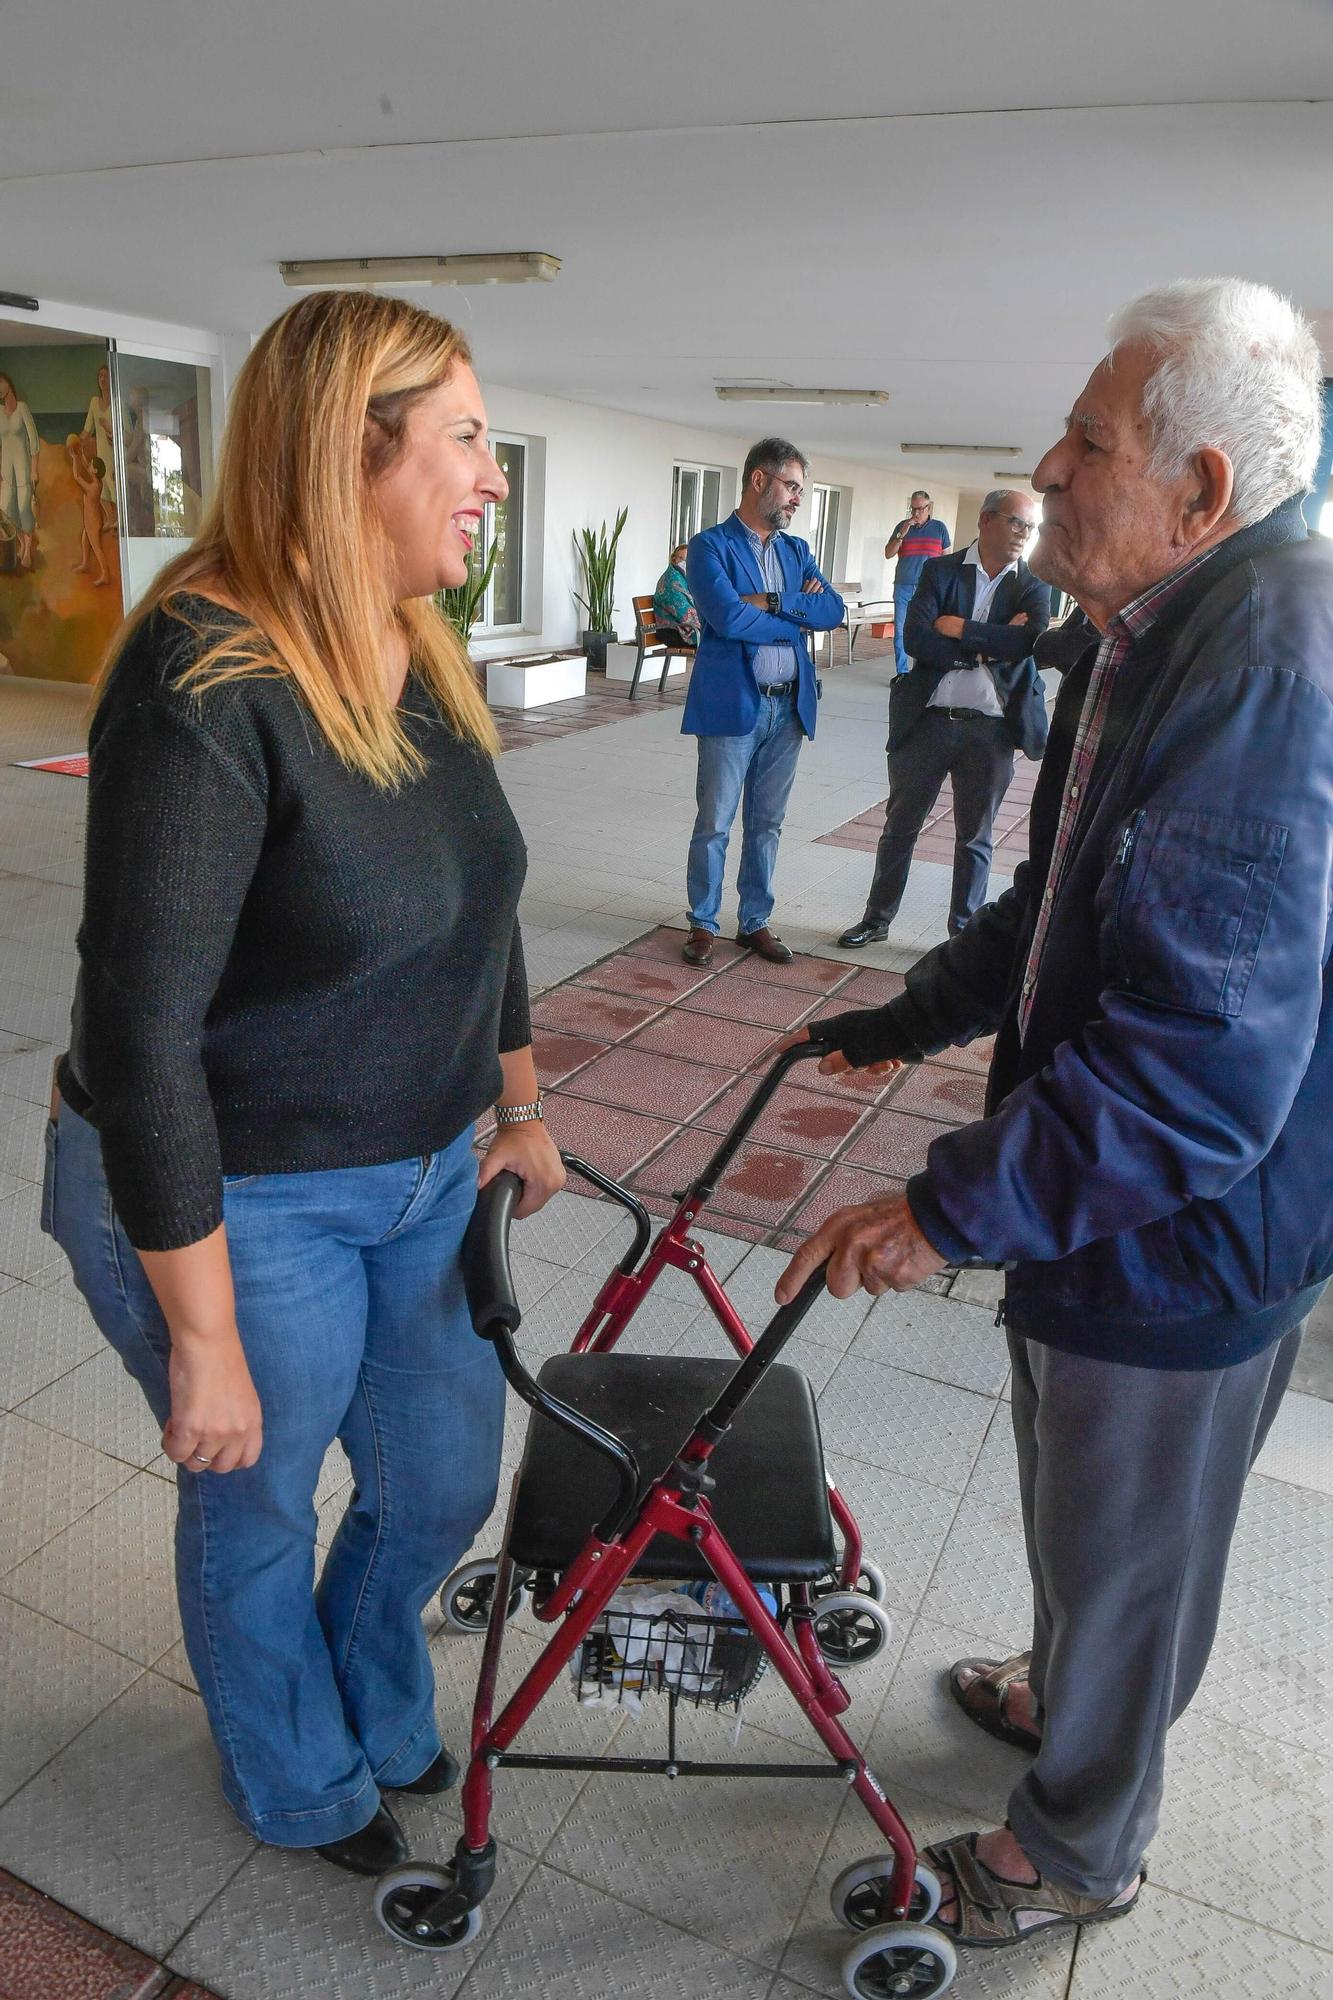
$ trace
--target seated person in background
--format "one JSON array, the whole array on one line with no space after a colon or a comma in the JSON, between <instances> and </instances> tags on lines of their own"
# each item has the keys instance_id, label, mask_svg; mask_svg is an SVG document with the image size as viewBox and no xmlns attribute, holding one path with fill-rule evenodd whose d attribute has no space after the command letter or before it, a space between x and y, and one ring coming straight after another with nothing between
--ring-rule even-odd
<instances>
[{"instance_id":1,"label":"seated person in background","mask_svg":"<svg viewBox=\"0 0 1333 2000\"><path fill-rule=\"evenodd\" d=\"M667 567L656 584L653 597L653 614L658 638L670 645L682 644L694 647L698 643L700 620L685 574L686 544L682 542L672 550Z\"/></svg>"}]
</instances>

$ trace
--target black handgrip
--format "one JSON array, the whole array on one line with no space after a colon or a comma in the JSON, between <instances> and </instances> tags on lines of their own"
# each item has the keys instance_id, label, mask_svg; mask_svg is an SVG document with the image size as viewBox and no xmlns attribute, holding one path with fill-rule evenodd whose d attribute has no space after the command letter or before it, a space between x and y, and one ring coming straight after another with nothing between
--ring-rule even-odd
<instances>
[{"instance_id":1,"label":"black handgrip","mask_svg":"<svg viewBox=\"0 0 1333 2000\"><path fill-rule=\"evenodd\" d=\"M479 1190L474 1211L465 1234L461 1253L465 1289L474 1331L482 1338L491 1338L497 1324L515 1333L521 1322L521 1311L516 1297L509 1258L509 1233L515 1207L523 1194L523 1182L516 1174L504 1170Z\"/></svg>"}]
</instances>

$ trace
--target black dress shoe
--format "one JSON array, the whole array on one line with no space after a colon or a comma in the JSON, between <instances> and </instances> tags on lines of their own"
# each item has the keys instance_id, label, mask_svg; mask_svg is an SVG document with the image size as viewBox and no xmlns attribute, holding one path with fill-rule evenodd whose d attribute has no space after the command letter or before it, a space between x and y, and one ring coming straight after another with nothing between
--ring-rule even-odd
<instances>
[{"instance_id":1,"label":"black dress shoe","mask_svg":"<svg viewBox=\"0 0 1333 2000\"><path fill-rule=\"evenodd\" d=\"M419 1777L412 1781L398 1785L382 1784L382 1790L412 1794L431 1795L441 1793L449 1789L456 1783L459 1773L459 1766L446 1749L441 1749L435 1759Z\"/></svg>"},{"instance_id":2,"label":"black dress shoe","mask_svg":"<svg viewBox=\"0 0 1333 2000\"><path fill-rule=\"evenodd\" d=\"M871 943L883 941L889 936L889 925L885 923L877 923L864 920L840 935L837 941L839 947L845 949L857 949Z\"/></svg>"},{"instance_id":3,"label":"black dress shoe","mask_svg":"<svg viewBox=\"0 0 1333 2000\"><path fill-rule=\"evenodd\" d=\"M315 1846L314 1852L337 1867L365 1876L376 1876L408 1859L410 1850L401 1828L389 1809L381 1802L372 1820L360 1830L342 1840Z\"/></svg>"}]
</instances>

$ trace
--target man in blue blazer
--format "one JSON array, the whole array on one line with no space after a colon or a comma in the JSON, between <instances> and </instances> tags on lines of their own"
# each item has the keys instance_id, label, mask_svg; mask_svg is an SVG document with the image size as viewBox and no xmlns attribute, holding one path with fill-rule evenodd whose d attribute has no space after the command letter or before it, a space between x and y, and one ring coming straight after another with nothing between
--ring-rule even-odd
<instances>
[{"instance_id":1,"label":"man in blue blazer","mask_svg":"<svg viewBox=\"0 0 1333 2000\"><path fill-rule=\"evenodd\" d=\"M793 954L768 926L773 904L772 880L783 819L802 741L815 733L819 693L808 634L838 628L844 617L843 601L820 573L805 542L785 532L802 498L808 460L790 441L769 437L752 446L745 463L740 502L733 516L693 538L688 547L687 576L702 626L681 732L698 736L697 814L689 848L687 875L689 935L681 956L693 966L708 965L718 930L729 835L738 807L744 802L740 865L738 942L774 963L790 963Z\"/></svg>"},{"instance_id":2,"label":"man in blue blazer","mask_svg":"<svg viewBox=\"0 0 1333 2000\"><path fill-rule=\"evenodd\" d=\"M1050 591L1022 562L1022 551L1036 522L1036 503L1016 490L997 489L985 497L977 538L967 549L927 561L907 615L904 639L913 664L890 688L888 754L890 793L864 916L837 940L842 948L855 949L886 938L904 893L915 843L947 775L952 782L955 828L954 866L948 929L960 932L987 897L994 817L1012 778L1015 747L1035 760L1046 743L1047 721L1043 687L1032 657L1033 644L1050 622Z\"/></svg>"}]
</instances>

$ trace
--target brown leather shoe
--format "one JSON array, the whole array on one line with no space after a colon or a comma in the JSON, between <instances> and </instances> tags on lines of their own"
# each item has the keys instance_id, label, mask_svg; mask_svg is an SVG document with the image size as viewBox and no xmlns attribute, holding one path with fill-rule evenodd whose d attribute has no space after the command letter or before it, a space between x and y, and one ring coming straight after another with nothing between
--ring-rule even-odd
<instances>
[{"instance_id":1,"label":"brown leather shoe","mask_svg":"<svg viewBox=\"0 0 1333 2000\"><path fill-rule=\"evenodd\" d=\"M737 942L743 947L751 950L764 959L775 964L787 965L793 962L793 953L767 925L747 934L737 933Z\"/></svg>"},{"instance_id":2,"label":"brown leather shoe","mask_svg":"<svg viewBox=\"0 0 1333 2000\"><path fill-rule=\"evenodd\" d=\"M697 967L705 967L711 964L714 944L714 934L705 929L696 927L690 930L681 954L683 961Z\"/></svg>"}]
</instances>

